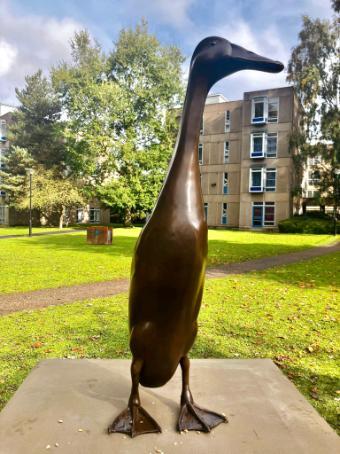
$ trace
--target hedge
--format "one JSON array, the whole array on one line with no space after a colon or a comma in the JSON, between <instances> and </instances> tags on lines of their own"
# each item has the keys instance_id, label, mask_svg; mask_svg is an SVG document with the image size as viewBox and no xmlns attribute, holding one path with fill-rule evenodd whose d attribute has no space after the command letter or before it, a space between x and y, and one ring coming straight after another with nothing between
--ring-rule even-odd
<instances>
[{"instance_id":1,"label":"hedge","mask_svg":"<svg viewBox=\"0 0 340 454\"><path fill-rule=\"evenodd\" d=\"M283 233L295 233L318 234L334 234L334 221L330 218L316 218L300 216L295 216L288 219L279 222L278 225L279 231ZM340 232L340 222L337 220L337 231Z\"/></svg>"}]
</instances>

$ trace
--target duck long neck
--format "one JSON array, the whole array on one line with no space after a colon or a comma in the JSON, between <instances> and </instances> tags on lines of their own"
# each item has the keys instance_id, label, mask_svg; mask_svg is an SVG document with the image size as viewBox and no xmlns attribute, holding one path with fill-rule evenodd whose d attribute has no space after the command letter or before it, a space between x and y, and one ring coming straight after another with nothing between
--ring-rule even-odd
<instances>
[{"instance_id":1,"label":"duck long neck","mask_svg":"<svg viewBox=\"0 0 340 454\"><path fill-rule=\"evenodd\" d=\"M199 139L200 127L205 103L209 88L205 78L190 74L188 84L186 96L184 104L181 125L175 151L174 161L177 156L190 155L195 150L194 154L198 158L197 148Z\"/></svg>"},{"instance_id":2,"label":"duck long neck","mask_svg":"<svg viewBox=\"0 0 340 454\"><path fill-rule=\"evenodd\" d=\"M208 84L204 77L190 73L179 133L167 178L159 198L157 205L170 204L183 215L188 214L192 219L203 216L203 209L198 156L198 146L201 122L206 98L209 90Z\"/></svg>"}]
</instances>

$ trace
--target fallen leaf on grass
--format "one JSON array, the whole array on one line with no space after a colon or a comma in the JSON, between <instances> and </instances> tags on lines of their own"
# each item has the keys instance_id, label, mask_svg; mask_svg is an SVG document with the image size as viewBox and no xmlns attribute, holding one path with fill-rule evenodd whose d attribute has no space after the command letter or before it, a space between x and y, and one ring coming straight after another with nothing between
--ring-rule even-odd
<instances>
[{"instance_id":1,"label":"fallen leaf on grass","mask_svg":"<svg viewBox=\"0 0 340 454\"><path fill-rule=\"evenodd\" d=\"M34 343L30 346L33 348L40 348L43 344L44 343L38 341Z\"/></svg>"}]
</instances>

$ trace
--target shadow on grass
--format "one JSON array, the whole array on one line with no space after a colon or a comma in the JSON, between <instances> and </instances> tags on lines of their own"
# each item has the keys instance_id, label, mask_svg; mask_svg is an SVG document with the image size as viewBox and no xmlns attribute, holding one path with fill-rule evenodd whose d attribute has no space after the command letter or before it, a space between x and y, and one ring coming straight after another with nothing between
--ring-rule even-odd
<instances>
[{"instance_id":1,"label":"shadow on grass","mask_svg":"<svg viewBox=\"0 0 340 454\"><path fill-rule=\"evenodd\" d=\"M331 286L336 293L340 285L339 274L340 276L340 252L336 252L317 257L315 257L292 264L271 268L253 273L248 276L261 280L271 281L289 286L294 286L302 289L309 289L309 290L325 288L329 289Z\"/></svg>"},{"instance_id":2,"label":"shadow on grass","mask_svg":"<svg viewBox=\"0 0 340 454\"><path fill-rule=\"evenodd\" d=\"M67 235L39 237L35 237L33 241L28 238L20 239L21 244L29 245L33 247L36 246L45 248L49 252L53 250L71 251L75 252L98 255L106 255L126 257L131 257L132 255L137 238L118 235L114 237L112 245L95 245L87 244L86 240L86 236L79 234L74 234L70 235Z\"/></svg>"},{"instance_id":3,"label":"shadow on grass","mask_svg":"<svg viewBox=\"0 0 340 454\"><path fill-rule=\"evenodd\" d=\"M313 244L293 245L282 243L243 243L233 242L226 240L209 240L208 247L208 266L218 265L216 264L241 262L258 258L273 256L283 254L300 251L313 247ZM80 253L93 254L96 256L105 255L112 256L131 257L138 237L119 235L114 235L113 241L112 245L90 245L86 243L86 236L79 234L73 234L71 235L50 236L42 237L35 237L33 241L29 238L20 239L20 243L26 245L43 247L49 252L52 250L75 251Z\"/></svg>"}]
</instances>

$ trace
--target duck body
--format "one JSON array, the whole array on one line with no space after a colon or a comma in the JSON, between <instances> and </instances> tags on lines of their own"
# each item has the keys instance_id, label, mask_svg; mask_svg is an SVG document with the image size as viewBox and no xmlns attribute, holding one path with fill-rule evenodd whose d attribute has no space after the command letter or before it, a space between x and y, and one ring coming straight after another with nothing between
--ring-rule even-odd
<instances>
[{"instance_id":1,"label":"duck body","mask_svg":"<svg viewBox=\"0 0 340 454\"><path fill-rule=\"evenodd\" d=\"M132 266L129 308L130 328L131 332L130 347L134 357L143 358L143 365L139 380L142 385L150 387L163 386L173 375L181 358L187 354L195 339L197 331L197 318L202 298L207 250L207 226L202 212L202 219L194 225L184 216L171 216L171 211L166 212L160 221L156 211L157 217L151 219L143 231L138 241Z\"/></svg>"},{"instance_id":2,"label":"duck body","mask_svg":"<svg viewBox=\"0 0 340 454\"><path fill-rule=\"evenodd\" d=\"M192 127L183 116L180 134L168 175L153 212L146 226L142 231L137 243L132 264L129 303L130 347L134 357L143 358L143 365L140 376L140 384L151 387L162 386L172 377L181 359L190 349L195 339L197 331L197 319L202 297L207 255L207 225L204 215L197 150L199 134L196 127L191 134L183 134ZM203 94L203 104L198 106L197 118L198 128L205 98ZM198 97L187 95L186 108Z\"/></svg>"}]
</instances>

